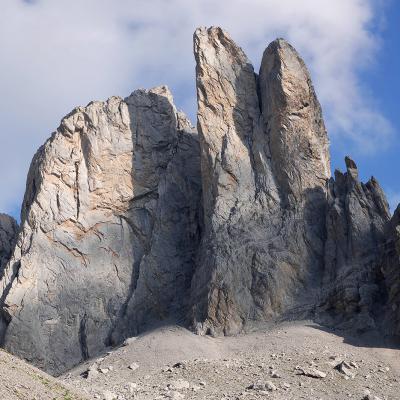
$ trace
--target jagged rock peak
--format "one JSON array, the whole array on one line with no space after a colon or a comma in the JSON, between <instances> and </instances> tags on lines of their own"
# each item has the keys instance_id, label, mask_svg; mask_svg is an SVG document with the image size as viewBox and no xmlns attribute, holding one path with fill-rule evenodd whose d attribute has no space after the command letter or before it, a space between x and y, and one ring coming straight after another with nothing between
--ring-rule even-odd
<instances>
[{"instance_id":1,"label":"jagged rock peak","mask_svg":"<svg viewBox=\"0 0 400 400\"><path fill-rule=\"evenodd\" d=\"M349 327L363 330L376 327L377 316L384 305L386 289L383 284L383 278L381 269L383 252L387 235L385 235L386 226L390 218L388 203L383 192L375 178L371 178L366 184L359 181L356 163L349 157L345 157L347 172L335 171L335 179L331 179L328 186L328 204L326 218L326 225L327 235L325 243L324 284L322 288L322 300L320 306L323 311L317 318L321 322L336 326Z\"/></svg>"},{"instance_id":2,"label":"jagged rock peak","mask_svg":"<svg viewBox=\"0 0 400 400\"><path fill-rule=\"evenodd\" d=\"M385 332L398 338L400 337L400 205L398 205L391 219L386 226L385 236L386 240L383 254L382 271L384 278L387 291L387 305L383 311L384 319L384 326Z\"/></svg>"},{"instance_id":3,"label":"jagged rock peak","mask_svg":"<svg viewBox=\"0 0 400 400\"><path fill-rule=\"evenodd\" d=\"M276 39L265 50L261 64L259 76L262 110L266 126L266 130L270 140L271 156L274 172L280 185L284 197L293 197L293 201L299 201L307 188L312 190L317 186L324 188L326 179L330 177L330 165L329 142L322 116L321 108L315 93L307 67L295 49L283 39Z\"/></svg>"},{"instance_id":4,"label":"jagged rock peak","mask_svg":"<svg viewBox=\"0 0 400 400\"><path fill-rule=\"evenodd\" d=\"M345 157L345 162L347 173L347 174L353 178L353 180L358 181L358 169L356 163L348 156Z\"/></svg>"},{"instance_id":5,"label":"jagged rock peak","mask_svg":"<svg viewBox=\"0 0 400 400\"><path fill-rule=\"evenodd\" d=\"M171 93L165 86L148 90L136 90L127 98L113 97L105 102L92 102L86 107L78 107L63 119L59 128L36 154L31 164L23 206L21 229L15 249L1 281L2 317L1 335L4 347L47 371L57 374L96 354L111 344L140 329L147 321L172 317L181 309L174 296L183 297L191 277L192 259L197 246L198 204L200 196L198 141L189 121L173 106Z\"/></svg>"},{"instance_id":6,"label":"jagged rock peak","mask_svg":"<svg viewBox=\"0 0 400 400\"><path fill-rule=\"evenodd\" d=\"M194 41L198 103L198 128L200 137L205 225L198 266L192 284L193 322L199 332L235 333L251 320L263 320L270 319L285 312L297 302L303 307L318 289L318 278L322 272L325 210L326 204L326 182L330 175L328 142L319 104L314 93L308 72L296 52L283 41L276 41L265 50L258 80L247 57L225 32L218 28L196 30ZM287 237L297 237L294 241Z\"/></svg>"},{"instance_id":7,"label":"jagged rock peak","mask_svg":"<svg viewBox=\"0 0 400 400\"><path fill-rule=\"evenodd\" d=\"M176 110L170 91L164 86L148 90L137 90L125 99L118 97L77 108L63 119L60 126L35 155L30 168L22 210L21 228L12 246L17 226L10 218L0 215L0 263L7 262L0 281L0 337L5 348L50 372L57 374L162 320L188 322L200 334L235 334L251 324L285 318L314 318L334 326L374 327L379 318L391 332L400 333L399 210L391 220L385 195L374 177L366 183L360 182L355 162L346 156L346 172L335 171L335 178L330 177L328 139L319 104L306 66L294 48L283 39L277 39L266 48L258 76L243 50L220 27L198 28L194 34L198 112L197 119L198 135L184 114Z\"/></svg>"},{"instance_id":8,"label":"jagged rock peak","mask_svg":"<svg viewBox=\"0 0 400 400\"><path fill-rule=\"evenodd\" d=\"M216 49L220 48L227 49L230 55L237 60L244 62L250 63L250 62L246 55L240 47L233 41L228 32L224 30L220 27L213 26L208 28L204 27L200 27L195 30L194 35L194 50L195 58L200 53L198 52L207 47L211 47Z\"/></svg>"},{"instance_id":9,"label":"jagged rock peak","mask_svg":"<svg viewBox=\"0 0 400 400\"><path fill-rule=\"evenodd\" d=\"M244 185L254 192L254 178L250 161L250 145L253 126L258 122L259 114L259 108L256 90L256 81L253 68L243 51L236 45L226 32L219 28L213 27L208 29L204 28L197 29L194 35L194 52L196 60L196 76L198 107L198 127L202 144L203 193L205 218L220 218L225 219L229 217L229 210L238 202L246 202L251 201L251 197L242 198L240 188Z\"/></svg>"}]
</instances>

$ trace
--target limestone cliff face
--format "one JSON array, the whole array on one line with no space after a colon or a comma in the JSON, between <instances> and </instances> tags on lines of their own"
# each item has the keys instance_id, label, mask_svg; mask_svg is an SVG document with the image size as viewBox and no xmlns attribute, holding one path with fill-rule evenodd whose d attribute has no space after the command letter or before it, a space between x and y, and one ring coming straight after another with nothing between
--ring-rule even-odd
<instances>
[{"instance_id":1,"label":"limestone cliff face","mask_svg":"<svg viewBox=\"0 0 400 400\"><path fill-rule=\"evenodd\" d=\"M346 158L347 173L335 172L335 178L330 177L328 140L320 108L306 66L294 49L282 39L272 42L264 52L259 75L255 74L247 56L221 28L198 29L194 36L198 101L198 126L200 138L203 189L204 229L196 271L192 283L192 324L199 333L231 334L254 322L285 318L312 317L325 324L364 330L383 325L382 315L387 315L385 328L398 329L398 320L399 294L398 286L399 278L396 217L389 223L390 215L385 195L374 177L365 184L359 181L357 167L351 159Z\"/></svg>"},{"instance_id":2,"label":"limestone cliff face","mask_svg":"<svg viewBox=\"0 0 400 400\"><path fill-rule=\"evenodd\" d=\"M196 136L185 117L176 111L169 91L163 87L148 91L138 90L125 100L113 96L106 103L94 102L83 108L77 108L62 121L58 129L34 157L29 173L18 242L3 279L4 347L52 373L58 373L97 353L112 343L115 331L129 314L132 300L140 303L139 313L132 323L132 329L145 322L144 316L166 317L171 310L169 297L173 296L176 282L182 292L191 270L192 249L196 248L199 183L195 172L198 147ZM165 265L166 271L156 270L155 265Z\"/></svg>"},{"instance_id":3,"label":"limestone cliff face","mask_svg":"<svg viewBox=\"0 0 400 400\"><path fill-rule=\"evenodd\" d=\"M382 313L384 316L383 327L386 334L392 335L399 339L400 337L400 206L398 206L391 220L386 224L385 231L385 236L386 240L381 265L384 278L384 282L386 289L387 299Z\"/></svg>"},{"instance_id":4,"label":"limestone cliff face","mask_svg":"<svg viewBox=\"0 0 400 400\"><path fill-rule=\"evenodd\" d=\"M265 50L258 75L244 53L221 28L199 28L194 35L198 108L198 134L184 115L176 110L167 87L135 91L126 99L115 97L78 108L62 120L61 125L34 157L28 176L20 229L10 217L0 215L0 337L5 348L51 373L57 374L160 321L185 322L200 334L234 334L256 323L285 319L313 318L325 324L361 329L380 328L391 334L400 334L400 210L391 219L384 194L374 178L364 184L359 181L356 164L350 158L346 159L347 172L330 176L329 143L320 107L306 66L296 51L283 39L274 40Z\"/></svg>"},{"instance_id":5,"label":"limestone cliff face","mask_svg":"<svg viewBox=\"0 0 400 400\"><path fill-rule=\"evenodd\" d=\"M18 226L15 220L11 217L5 214L0 214L0 277L3 273L3 269L10 258L13 250L14 244L18 229Z\"/></svg>"},{"instance_id":6,"label":"limestone cliff face","mask_svg":"<svg viewBox=\"0 0 400 400\"><path fill-rule=\"evenodd\" d=\"M204 208L204 232L197 271L192 282L192 298L194 323L199 331L230 334L239 331L247 321L271 318L287 311L294 306L307 310L318 287L318 279L323 268L324 221L326 201L326 183L330 173L329 164L328 141L320 110L307 69L295 50L283 40L279 39L269 45L264 54L259 77L254 73L253 68L243 52L221 28L198 29L194 37L198 98L198 125L200 137Z\"/></svg>"},{"instance_id":7,"label":"limestone cliff face","mask_svg":"<svg viewBox=\"0 0 400 400\"><path fill-rule=\"evenodd\" d=\"M296 205L301 202L312 192L318 191L319 187L325 193L326 179L330 177L330 166L329 143L323 119L320 105L318 101L307 69L303 61L292 46L282 39L277 39L268 46L264 53L259 74L259 88L261 99L261 106L264 123L265 141L269 143L271 163L278 184L283 205Z\"/></svg>"},{"instance_id":8,"label":"limestone cliff face","mask_svg":"<svg viewBox=\"0 0 400 400\"><path fill-rule=\"evenodd\" d=\"M389 208L385 196L377 181L373 177L365 185L358 180L358 171L355 163L350 158L346 158L347 172L343 174L339 171L335 171L335 179L331 179L329 183L328 209L326 218L327 236L325 246L324 285L321 293L322 301L319 309L321 321L338 326L362 329L374 328L377 315L381 312L380 306L384 303L386 290L384 286L381 268L381 259L386 239L385 228L390 218Z\"/></svg>"}]
</instances>

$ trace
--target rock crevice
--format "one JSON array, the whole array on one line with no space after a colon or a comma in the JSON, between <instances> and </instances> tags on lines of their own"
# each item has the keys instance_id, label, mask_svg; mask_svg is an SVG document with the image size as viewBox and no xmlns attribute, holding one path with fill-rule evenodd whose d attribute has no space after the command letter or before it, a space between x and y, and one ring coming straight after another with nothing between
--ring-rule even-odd
<instances>
[{"instance_id":1,"label":"rock crevice","mask_svg":"<svg viewBox=\"0 0 400 400\"><path fill-rule=\"evenodd\" d=\"M265 50L258 75L242 50L222 28L199 28L194 35L198 113L197 132L185 115L174 107L171 93L164 85L150 90L137 90L125 99L117 97L76 108L62 120L60 126L32 158L21 214L21 227L9 217L0 214L0 332L3 347L55 375L156 324L170 322L189 325L199 334L232 335L261 323L285 319L313 318L324 324L361 330L378 329L400 336L400 210L391 219L385 195L375 178L360 183L356 163L347 157L345 174L337 170L331 178L329 144L320 106L308 70L296 50L283 39L274 40Z\"/></svg>"}]
</instances>

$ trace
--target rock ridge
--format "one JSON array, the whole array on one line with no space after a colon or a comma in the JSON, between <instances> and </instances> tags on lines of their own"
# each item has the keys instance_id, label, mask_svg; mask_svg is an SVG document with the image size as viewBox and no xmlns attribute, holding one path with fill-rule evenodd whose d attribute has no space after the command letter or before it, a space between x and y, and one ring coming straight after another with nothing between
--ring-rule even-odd
<instances>
[{"instance_id":1,"label":"rock ridge","mask_svg":"<svg viewBox=\"0 0 400 400\"><path fill-rule=\"evenodd\" d=\"M13 219L0 214L0 335L3 347L55 376L136 334L167 321L187 325L199 334L232 335L261 324L278 320L311 318L325 325L362 330L379 329L393 335L400 335L400 275L399 254L400 210L391 217L384 193L373 176L367 183L360 182L356 162L346 156L346 172L330 171L329 141L321 110L308 69L296 50L282 38L274 41L265 49L258 74L244 52L222 28L198 28L193 37L196 66L197 107L197 131L175 105L168 87L136 90L126 98L115 97L74 109L34 156L28 175L19 228Z\"/></svg>"},{"instance_id":2,"label":"rock ridge","mask_svg":"<svg viewBox=\"0 0 400 400\"><path fill-rule=\"evenodd\" d=\"M192 282L192 297L194 320L197 331L231 334L241 330L245 321L271 318L283 313L299 301L305 309L312 299L304 298L302 288L307 287L309 292L317 292L318 283L314 276L322 269L326 184L330 172L329 164L328 141L319 106L307 69L293 48L282 40L274 41L265 52L258 77L241 49L236 46L225 31L219 28L198 29L194 36L198 94L198 127L202 152L202 167L205 226L199 264ZM298 241L289 243L285 238L291 232ZM304 104L310 109L305 113Z\"/></svg>"},{"instance_id":3,"label":"rock ridge","mask_svg":"<svg viewBox=\"0 0 400 400\"><path fill-rule=\"evenodd\" d=\"M2 280L3 347L49 372L57 374L96 354L144 324L150 315L167 316L179 307L168 299L175 294L183 295L197 238L197 217L199 197L197 137L188 120L174 108L170 91L165 86L149 90L138 90L126 99L113 97L105 102L92 102L86 107L78 107L63 119L58 129L34 157L29 172L21 222L21 229L15 249ZM122 329L125 320L132 317L129 304L133 301L142 304L141 315L137 314L127 330ZM153 270L157 258L165 258L164 270ZM182 249L185 240L191 242Z\"/></svg>"}]
</instances>

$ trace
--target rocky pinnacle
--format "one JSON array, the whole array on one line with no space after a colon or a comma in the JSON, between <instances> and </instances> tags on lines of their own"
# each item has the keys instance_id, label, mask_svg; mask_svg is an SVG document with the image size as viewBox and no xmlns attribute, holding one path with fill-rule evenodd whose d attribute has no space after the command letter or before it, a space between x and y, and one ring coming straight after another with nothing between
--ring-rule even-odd
<instances>
[{"instance_id":1,"label":"rocky pinnacle","mask_svg":"<svg viewBox=\"0 0 400 400\"><path fill-rule=\"evenodd\" d=\"M192 296L194 324L198 332L237 333L247 321L272 318L295 307L306 312L318 288L323 267L324 219L326 203L326 181L330 176L328 142L319 104L316 98L307 69L295 50L284 40L279 39L270 44L264 54L259 76L255 74L252 66L243 52L221 28L197 29L194 36L198 101L198 127L200 137L205 227L198 267L192 283Z\"/></svg>"},{"instance_id":2,"label":"rocky pinnacle","mask_svg":"<svg viewBox=\"0 0 400 400\"><path fill-rule=\"evenodd\" d=\"M258 75L243 51L222 28L198 28L194 35L198 115L196 130L182 112L176 110L170 91L164 85L150 90L137 90L125 99L115 97L74 109L34 156L29 172L19 228L13 218L0 214L0 338L5 349L56 375L159 323L185 324L199 334L231 335L267 322L309 318L326 325L359 330L377 329L392 335L400 335L400 210L391 219L386 198L375 177L360 183L356 163L347 156L345 172L330 173L329 142L320 107L307 67L295 49L282 38L266 46Z\"/></svg>"}]
</instances>

